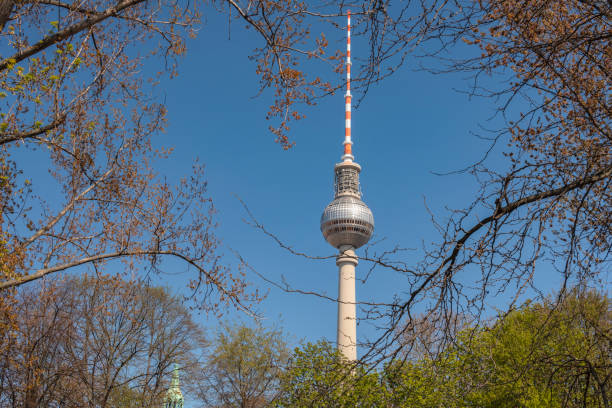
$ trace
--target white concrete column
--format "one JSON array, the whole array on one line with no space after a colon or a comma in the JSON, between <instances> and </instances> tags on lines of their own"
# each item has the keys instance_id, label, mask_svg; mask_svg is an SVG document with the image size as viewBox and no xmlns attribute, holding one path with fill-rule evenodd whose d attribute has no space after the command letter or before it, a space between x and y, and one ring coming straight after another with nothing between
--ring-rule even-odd
<instances>
[{"instance_id":1,"label":"white concrete column","mask_svg":"<svg viewBox=\"0 0 612 408\"><path fill-rule=\"evenodd\" d=\"M358 262L353 246L340 246L340 253L337 258L336 263L339 268L338 307L337 346L339 351L350 361L356 361L357 357L356 316L355 269Z\"/></svg>"}]
</instances>

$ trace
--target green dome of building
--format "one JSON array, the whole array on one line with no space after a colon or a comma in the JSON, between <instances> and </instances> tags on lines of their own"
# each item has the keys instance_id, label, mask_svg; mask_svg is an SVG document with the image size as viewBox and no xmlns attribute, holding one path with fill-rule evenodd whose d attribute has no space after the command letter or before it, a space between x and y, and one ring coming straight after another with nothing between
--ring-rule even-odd
<instances>
[{"instance_id":1,"label":"green dome of building","mask_svg":"<svg viewBox=\"0 0 612 408\"><path fill-rule=\"evenodd\" d=\"M175 364L172 376L171 384L165 396L163 408L183 408L184 401L182 393L179 386L179 368L177 364Z\"/></svg>"}]
</instances>

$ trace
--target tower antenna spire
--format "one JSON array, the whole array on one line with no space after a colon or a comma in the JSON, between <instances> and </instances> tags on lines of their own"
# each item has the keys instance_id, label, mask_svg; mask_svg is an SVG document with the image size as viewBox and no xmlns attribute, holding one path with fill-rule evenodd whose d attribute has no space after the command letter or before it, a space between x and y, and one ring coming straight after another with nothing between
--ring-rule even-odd
<instances>
[{"instance_id":1,"label":"tower antenna spire","mask_svg":"<svg viewBox=\"0 0 612 408\"><path fill-rule=\"evenodd\" d=\"M352 154L351 125L351 98L352 98L350 90L351 76L351 15L350 10L347 13L347 45L346 68L346 81L345 108L345 131L344 150L344 154L342 157L343 161L348 162L352 162L354 158Z\"/></svg>"}]
</instances>

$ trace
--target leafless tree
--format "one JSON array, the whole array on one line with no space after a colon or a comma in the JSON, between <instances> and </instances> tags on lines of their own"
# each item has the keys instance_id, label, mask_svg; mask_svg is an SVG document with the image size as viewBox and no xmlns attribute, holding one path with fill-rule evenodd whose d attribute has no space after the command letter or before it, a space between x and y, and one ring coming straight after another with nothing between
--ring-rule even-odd
<instances>
[{"instance_id":1,"label":"leafless tree","mask_svg":"<svg viewBox=\"0 0 612 408\"><path fill-rule=\"evenodd\" d=\"M18 329L9 333L10 344L3 353L0 371L0 406L51 407L106 407L117 406L128 394L131 406L145 407L159 405L168 385L174 362L197 372L201 362L198 358L206 344L201 328L194 324L189 313L180 300L170 295L165 289L148 287L136 282L127 282L115 276L94 279L85 277L54 283L46 287L20 291Z\"/></svg>"},{"instance_id":2,"label":"leafless tree","mask_svg":"<svg viewBox=\"0 0 612 408\"><path fill-rule=\"evenodd\" d=\"M190 391L202 401L206 407L225 408L239 407L244 408L263 408L271 406L280 393L280 378L289 356L286 336L281 329L270 329L260 325L250 327L249 325L222 325L207 351L206 364L202 372L196 373L191 381L193 385Z\"/></svg>"}]
</instances>

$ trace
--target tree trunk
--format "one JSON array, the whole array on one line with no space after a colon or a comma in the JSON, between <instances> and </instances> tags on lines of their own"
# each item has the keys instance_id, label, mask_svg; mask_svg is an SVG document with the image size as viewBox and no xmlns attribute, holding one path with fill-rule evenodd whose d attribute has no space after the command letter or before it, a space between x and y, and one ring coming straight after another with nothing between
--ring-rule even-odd
<instances>
[{"instance_id":1,"label":"tree trunk","mask_svg":"<svg viewBox=\"0 0 612 408\"><path fill-rule=\"evenodd\" d=\"M0 0L0 31L1 33L5 25L10 19L10 18L15 2L14 0Z\"/></svg>"}]
</instances>

